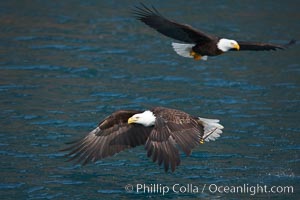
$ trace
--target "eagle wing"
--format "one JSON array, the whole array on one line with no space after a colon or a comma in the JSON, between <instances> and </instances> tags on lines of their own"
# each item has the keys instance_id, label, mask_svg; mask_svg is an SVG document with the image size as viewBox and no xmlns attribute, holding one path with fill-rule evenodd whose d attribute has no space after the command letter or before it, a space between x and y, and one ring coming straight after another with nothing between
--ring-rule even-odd
<instances>
[{"instance_id":1,"label":"eagle wing","mask_svg":"<svg viewBox=\"0 0 300 200\"><path fill-rule=\"evenodd\" d=\"M158 107L153 110L156 117L156 121L153 129L146 142L145 147L147 151L147 156L152 158L153 162L157 161L160 166L163 162L165 171L168 171L170 165L172 171L175 171L176 167L180 164L180 157L178 148L176 146L178 145L182 151L184 151L186 155L190 155L192 149L199 144L200 137L203 135L203 128L198 124L196 120L185 113L177 110L169 109Z\"/></svg>"},{"instance_id":2,"label":"eagle wing","mask_svg":"<svg viewBox=\"0 0 300 200\"><path fill-rule=\"evenodd\" d=\"M217 37L210 35L207 34L195 29L189 25L183 24L178 23L167 19L160 14L153 6L152 9L151 9L141 3L141 6L136 6L134 10L133 8L133 13L137 19L141 21L162 34L168 37L170 37L177 40L189 43L203 43L210 42L217 39Z\"/></svg>"},{"instance_id":3,"label":"eagle wing","mask_svg":"<svg viewBox=\"0 0 300 200\"><path fill-rule=\"evenodd\" d=\"M239 51L240 50L244 50L259 51L268 51L272 50L277 51L275 50L281 49L281 50L285 49L289 46L295 43L296 42L295 40L291 40L288 44L283 45L279 45L270 43L252 42L241 41L237 41L240 47ZM232 49L232 51L236 51L236 49Z\"/></svg>"},{"instance_id":4,"label":"eagle wing","mask_svg":"<svg viewBox=\"0 0 300 200\"><path fill-rule=\"evenodd\" d=\"M119 152L128 148L132 148L136 146L145 144L146 141L152 129L151 127L145 127L141 125L135 124L128 124L127 122L128 118L140 111L121 110L114 113L99 123L98 127L92 131L85 137L77 141L70 143L73 145L61 151L70 151L66 156L71 158L68 160L77 160L77 163L81 163L84 165L91 161L94 162L100 159L111 156Z\"/></svg>"}]
</instances>

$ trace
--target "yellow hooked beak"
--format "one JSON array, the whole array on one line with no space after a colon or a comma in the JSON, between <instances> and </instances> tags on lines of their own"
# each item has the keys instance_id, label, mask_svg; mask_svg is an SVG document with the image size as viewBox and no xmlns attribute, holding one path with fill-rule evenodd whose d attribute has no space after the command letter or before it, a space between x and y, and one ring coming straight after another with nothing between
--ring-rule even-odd
<instances>
[{"instance_id":1,"label":"yellow hooked beak","mask_svg":"<svg viewBox=\"0 0 300 200\"><path fill-rule=\"evenodd\" d=\"M136 118L130 117L128 120L128 124L131 124L136 122L137 121Z\"/></svg>"},{"instance_id":2,"label":"yellow hooked beak","mask_svg":"<svg viewBox=\"0 0 300 200\"><path fill-rule=\"evenodd\" d=\"M234 44L233 48L239 50L240 50L240 48L239 44Z\"/></svg>"}]
</instances>

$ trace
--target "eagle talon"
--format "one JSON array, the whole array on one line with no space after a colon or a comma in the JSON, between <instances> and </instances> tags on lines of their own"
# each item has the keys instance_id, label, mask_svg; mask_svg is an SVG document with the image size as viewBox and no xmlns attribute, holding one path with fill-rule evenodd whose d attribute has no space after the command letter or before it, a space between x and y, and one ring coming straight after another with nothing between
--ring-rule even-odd
<instances>
[{"instance_id":1,"label":"eagle talon","mask_svg":"<svg viewBox=\"0 0 300 200\"><path fill-rule=\"evenodd\" d=\"M192 57L194 57L194 60L201 60L202 56L198 54L196 54Z\"/></svg>"},{"instance_id":2,"label":"eagle talon","mask_svg":"<svg viewBox=\"0 0 300 200\"><path fill-rule=\"evenodd\" d=\"M201 55L197 53L192 50L191 52L190 50L190 57L191 55L194 59L195 60L201 60L202 56Z\"/></svg>"},{"instance_id":3,"label":"eagle talon","mask_svg":"<svg viewBox=\"0 0 300 200\"><path fill-rule=\"evenodd\" d=\"M194 57L196 53L197 52L191 51L190 52L190 56L193 56Z\"/></svg>"},{"instance_id":4,"label":"eagle talon","mask_svg":"<svg viewBox=\"0 0 300 200\"><path fill-rule=\"evenodd\" d=\"M204 144L204 141L202 137L199 142L200 144Z\"/></svg>"}]
</instances>

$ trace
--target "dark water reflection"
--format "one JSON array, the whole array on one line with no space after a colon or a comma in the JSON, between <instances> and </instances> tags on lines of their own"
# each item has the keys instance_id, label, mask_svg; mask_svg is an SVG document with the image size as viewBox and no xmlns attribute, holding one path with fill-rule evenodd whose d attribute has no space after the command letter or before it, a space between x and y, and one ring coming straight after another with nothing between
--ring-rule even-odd
<instances>
[{"instance_id":1,"label":"dark water reflection","mask_svg":"<svg viewBox=\"0 0 300 200\"><path fill-rule=\"evenodd\" d=\"M176 194L170 191L164 198L215 199L219 198L234 199L246 198L299 199L299 133L300 82L299 49L298 44L286 51L276 52L245 52L233 53L211 59L207 62L198 62L178 57L170 47L171 40L158 34L131 18L128 10L137 1L1 1L0 6L0 84L1 108L0 112L1 124L0 139L1 173L0 189L2 199L122 199L161 198L160 194L144 194L128 193L124 190L125 184L160 184L171 186L177 183L182 185L191 184L197 185L212 184L234 186L246 184L253 185L281 186L290 185L294 186L294 194L271 194L243 195L219 193L212 194L207 190L196 194L188 193ZM66 163L62 155L58 150L64 147L64 143L79 137L96 126L99 120L114 111L120 109L140 109L158 105L182 109L192 114L221 119L226 131L221 139L213 143L208 143L195 149L191 157L187 158L183 155L182 164L175 173L165 173L147 159L143 147L135 148L94 164L82 167ZM202 28L210 32L234 38L284 43L293 38L299 39L299 14L297 1L211 1L207 2L193 1L166 1L162 2L152 1L167 16Z\"/></svg>"}]
</instances>

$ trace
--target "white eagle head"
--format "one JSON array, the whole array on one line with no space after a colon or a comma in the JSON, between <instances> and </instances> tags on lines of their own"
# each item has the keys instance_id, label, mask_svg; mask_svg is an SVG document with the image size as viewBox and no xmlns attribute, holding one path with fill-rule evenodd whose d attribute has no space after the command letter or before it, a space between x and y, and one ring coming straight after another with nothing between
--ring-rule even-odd
<instances>
[{"instance_id":1,"label":"white eagle head","mask_svg":"<svg viewBox=\"0 0 300 200\"><path fill-rule=\"evenodd\" d=\"M230 49L234 49L239 50L240 48L240 47L237 41L223 38L219 40L217 44L218 49L219 49L224 52L226 52L230 50Z\"/></svg>"},{"instance_id":2,"label":"white eagle head","mask_svg":"<svg viewBox=\"0 0 300 200\"><path fill-rule=\"evenodd\" d=\"M153 113L154 112L152 112L148 110L144 111L143 113L139 113L134 115L128 119L128 124L134 123L139 124L140 124L146 127L151 126L153 126L155 123L156 118Z\"/></svg>"}]
</instances>

